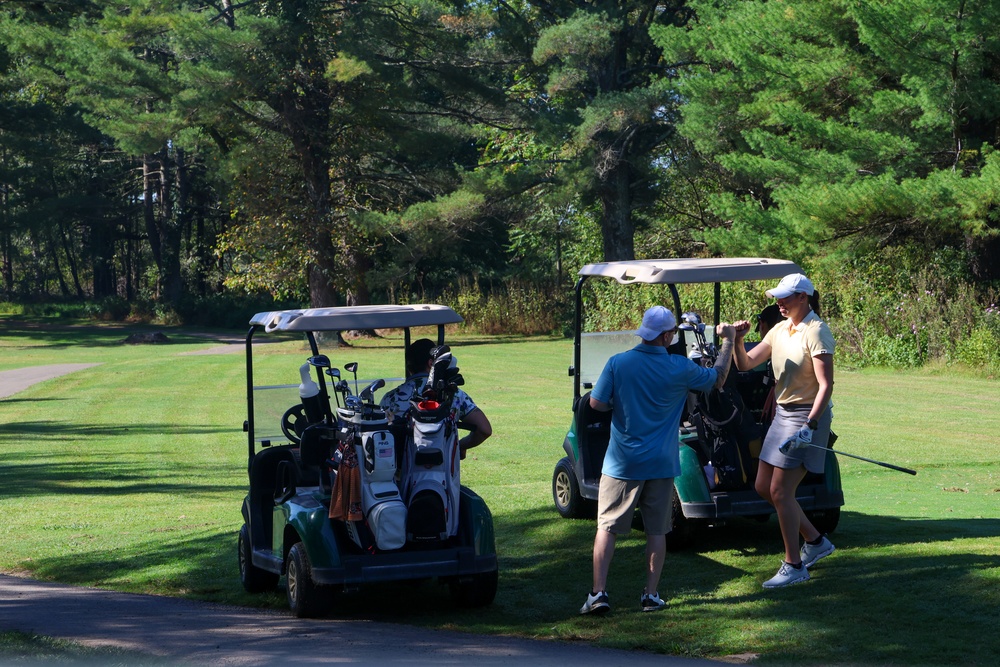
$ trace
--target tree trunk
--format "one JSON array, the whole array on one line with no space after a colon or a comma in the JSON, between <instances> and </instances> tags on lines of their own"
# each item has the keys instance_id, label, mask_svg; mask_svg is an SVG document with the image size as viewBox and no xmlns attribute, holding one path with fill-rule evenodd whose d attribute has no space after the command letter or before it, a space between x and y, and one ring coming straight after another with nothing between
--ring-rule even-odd
<instances>
[{"instance_id":1,"label":"tree trunk","mask_svg":"<svg viewBox=\"0 0 1000 667\"><path fill-rule=\"evenodd\" d=\"M159 176L159 170L153 167L158 165L150 155L144 154L142 158L143 180L143 218L147 237L153 259L158 269L163 264L159 231L156 224L156 214L154 206L154 196L156 181ZM160 287L159 278L155 290L155 295L159 297Z\"/></svg>"},{"instance_id":2,"label":"tree trunk","mask_svg":"<svg viewBox=\"0 0 1000 667\"><path fill-rule=\"evenodd\" d=\"M599 195L602 208L602 232L604 261L635 260L634 243L634 225L632 219L632 204L630 170L628 162L617 156L607 157L616 162L603 171L599 169ZM613 152L609 147L605 153Z\"/></svg>"},{"instance_id":3,"label":"tree trunk","mask_svg":"<svg viewBox=\"0 0 1000 667\"><path fill-rule=\"evenodd\" d=\"M63 251L65 255L76 293L78 298L83 299L85 295L83 287L80 280L77 264L69 234L67 234L62 219L57 224L57 231L59 235Z\"/></svg>"},{"instance_id":4,"label":"tree trunk","mask_svg":"<svg viewBox=\"0 0 1000 667\"><path fill-rule=\"evenodd\" d=\"M337 270L334 253L329 233L322 232L316 236L326 239L329 248L323 249L324 244L321 240L313 250L315 259L307 268L307 278L311 307L332 307L338 305L338 295L333 283L333 278Z\"/></svg>"}]
</instances>

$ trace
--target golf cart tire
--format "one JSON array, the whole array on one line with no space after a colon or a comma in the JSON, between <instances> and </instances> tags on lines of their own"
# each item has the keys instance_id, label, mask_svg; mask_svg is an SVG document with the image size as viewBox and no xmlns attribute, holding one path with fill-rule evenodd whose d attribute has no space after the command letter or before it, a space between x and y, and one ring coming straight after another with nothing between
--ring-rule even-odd
<instances>
[{"instance_id":1,"label":"golf cart tire","mask_svg":"<svg viewBox=\"0 0 1000 667\"><path fill-rule=\"evenodd\" d=\"M580 492L579 484L572 463L568 457L564 457L555 465L552 484L553 501L558 512L564 518L594 518L596 514L596 503L583 497Z\"/></svg>"},{"instance_id":2,"label":"golf cart tire","mask_svg":"<svg viewBox=\"0 0 1000 667\"><path fill-rule=\"evenodd\" d=\"M292 546L288 554L286 568L286 590L289 607L292 613L299 618L315 618L324 616L330 611L332 590L316 585L312 578L311 564L302 542L298 542Z\"/></svg>"},{"instance_id":3,"label":"golf cart tire","mask_svg":"<svg viewBox=\"0 0 1000 667\"><path fill-rule=\"evenodd\" d=\"M241 584L248 593L262 593L274 591L278 585L280 576L276 573L261 569L252 564L252 545L250 539L248 526L244 523L239 532L238 543L239 569Z\"/></svg>"},{"instance_id":4,"label":"golf cart tire","mask_svg":"<svg viewBox=\"0 0 1000 667\"><path fill-rule=\"evenodd\" d=\"M493 570L473 575L468 581L455 581L450 584L450 591L453 599L460 607L467 608L487 607L494 601L498 586L498 570Z\"/></svg>"},{"instance_id":5,"label":"golf cart tire","mask_svg":"<svg viewBox=\"0 0 1000 667\"><path fill-rule=\"evenodd\" d=\"M682 503L675 484L672 492L671 507L671 531L665 535L667 551L675 552L683 550L691 546L693 542L694 532L693 520L684 517Z\"/></svg>"},{"instance_id":6,"label":"golf cart tire","mask_svg":"<svg viewBox=\"0 0 1000 667\"><path fill-rule=\"evenodd\" d=\"M839 523L841 511L841 507L835 507L821 510L813 510L805 513L807 517L817 530L823 534L830 534L835 531Z\"/></svg>"}]
</instances>

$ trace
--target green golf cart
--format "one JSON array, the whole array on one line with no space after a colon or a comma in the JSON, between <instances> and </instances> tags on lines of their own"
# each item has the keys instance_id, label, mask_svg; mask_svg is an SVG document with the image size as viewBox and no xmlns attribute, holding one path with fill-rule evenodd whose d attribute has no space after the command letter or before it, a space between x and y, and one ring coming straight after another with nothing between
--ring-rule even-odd
<instances>
[{"instance_id":1,"label":"green golf cart","mask_svg":"<svg viewBox=\"0 0 1000 667\"><path fill-rule=\"evenodd\" d=\"M596 411L589 407L589 393L611 355L632 348L637 342L633 331L585 331L585 306L597 297L583 292L589 280L606 280L625 289L661 289L660 304L671 305L679 323L679 334L670 351L711 363L714 350L714 324L720 321L722 283L742 281L776 281L788 274L802 271L791 261L762 258L712 258L708 259L667 259L597 263L582 267L577 280L573 364L568 371L573 383L572 423L563 443L564 456L556 463L552 481L553 502L560 515L567 518L590 518L595 515L600 475L609 440L611 414ZM702 395L692 394L679 426L681 474L676 480L672 502L672 530L668 537L668 548L675 550L691 545L702 528L722 525L738 516L766 520L775 510L754 491L755 455L759 453L764 403L768 393L768 374L765 367L739 373L733 368L724 391ZM798 489L797 499L819 531L829 533L836 529L844 501L838 462L832 450L827 455L824 475L809 474ZM701 314L683 310L682 291L691 284L712 284L714 297L711 325L703 323Z\"/></svg>"},{"instance_id":2,"label":"green golf cart","mask_svg":"<svg viewBox=\"0 0 1000 667\"><path fill-rule=\"evenodd\" d=\"M463 318L446 306L420 304L403 306L368 306L290 310L255 314L246 337L246 422L249 488L241 506L244 522L238 537L239 574L244 588L251 593L275 590L284 574L289 607L297 617L310 617L328 614L341 593L378 582L436 580L448 585L457 602L465 606L490 605L497 591L498 569L492 516L484 500L460 482L456 429L463 425L446 423L444 396L462 382L456 366L448 367L449 349L444 345L445 325L460 323ZM435 414L448 429L448 440L413 442L413 417L388 416L378 405L376 392L386 386L387 379L364 380L365 388L359 391L357 363L342 364L354 377L354 388L319 348L324 341L336 340L336 331L402 328L407 349L413 327L436 327L438 347L433 348L442 358L440 391L429 404L443 409L423 420L436 429ZM304 341L308 352L286 369L287 354L261 354L267 341ZM274 382L275 375L300 379L299 385ZM343 516L333 511L343 505L352 511ZM419 475L428 491L413 482Z\"/></svg>"}]
</instances>

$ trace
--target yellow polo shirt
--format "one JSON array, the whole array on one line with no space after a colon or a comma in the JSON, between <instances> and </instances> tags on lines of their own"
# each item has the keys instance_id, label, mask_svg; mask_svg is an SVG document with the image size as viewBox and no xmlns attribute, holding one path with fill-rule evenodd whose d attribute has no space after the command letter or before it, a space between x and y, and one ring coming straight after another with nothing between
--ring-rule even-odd
<instances>
[{"instance_id":1,"label":"yellow polo shirt","mask_svg":"<svg viewBox=\"0 0 1000 667\"><path fill-rule=\"evenodd\" d=\"M812 363L812 358L822 354L834 354L835 343L830 328L811 310L797 327L793 327L789 318L777 323L767 334L763 340L772 348L771 359L776 381L775 394L777 403L782 405L813 404L819 391L819 386Z\"/></svg>"}]
</instances>

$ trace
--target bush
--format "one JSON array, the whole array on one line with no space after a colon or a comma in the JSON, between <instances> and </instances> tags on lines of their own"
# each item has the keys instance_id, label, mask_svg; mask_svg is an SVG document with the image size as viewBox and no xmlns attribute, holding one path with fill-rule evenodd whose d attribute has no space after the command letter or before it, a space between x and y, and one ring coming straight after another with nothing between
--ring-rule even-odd
<instances>
[{"instance_id":1,"label":"bush","mask_svg":"<svg viewBox=\"0 0 1000 667\"><path fill-rule=\"evenodd\" d=\"M981 321L957 347L955 356L957 360L974 368L981 369L986 373L994 377L1000 376L1000 311L994 303L984 313Z\"/></svg>"},{"instance_id":2,"label":"bush","mask_svg":"<svg viewBox=\"0 0 1000 667\"><path fill-rule=\"evenodd\" d=\"M837 275L828 277L833 289L824 302L824 318L829 321L838 344L838 357L849 363L860 366L916 367L932 361L961 361L980 368L988 368L990 345L997 345L992 322L996 319L995 309L984 309L980 302L983 297L963 273L963 266L952 251L943 249L940 261L927 262L912 270L913 258L897 253L889 253L870 260L857 260ZM980 359L972 365L968 359Z\"/></svg>"},{"instance_id":3,"label":"bush","mask_svg":"<svg viewBox=\"0 0 1000 667\"><path fill-rule=\"evenodd\" d=\"M509 334L526 335L563 333L569 318L565 299L540 287L514 280L505 281L499 288L486 290L475 280L460 279L457 289L447 291L435 301L452 307L464 318L466 329L488 335Z\"/></svg>"}]
</instances>

